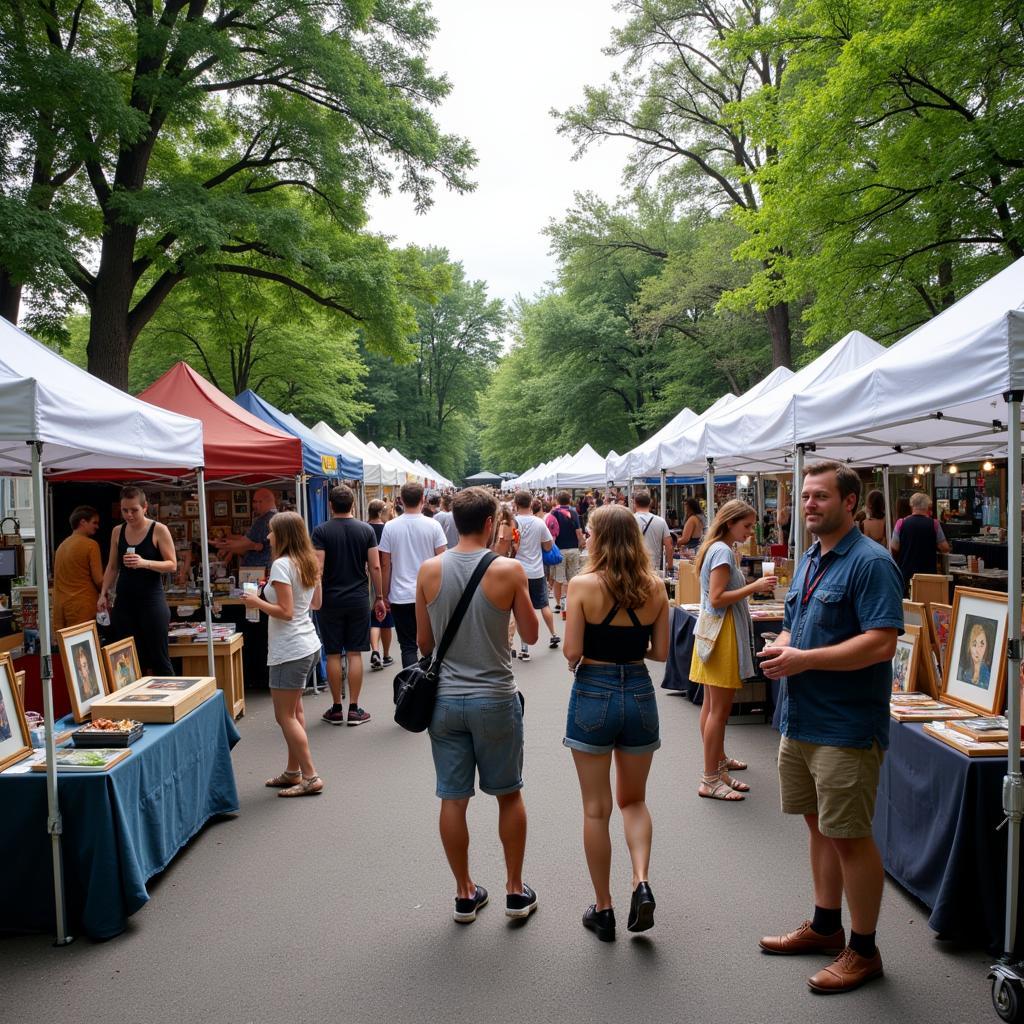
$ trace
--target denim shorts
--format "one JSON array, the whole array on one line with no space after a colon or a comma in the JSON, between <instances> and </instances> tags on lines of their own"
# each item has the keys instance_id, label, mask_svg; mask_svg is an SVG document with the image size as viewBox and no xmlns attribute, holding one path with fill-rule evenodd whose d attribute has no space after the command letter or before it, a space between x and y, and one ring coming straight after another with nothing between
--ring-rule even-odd
<instances>
[{"instance_id":1,"label":"denim shorts","mask_svg":"<svg viewBox=\"0 0 1024 1024\"><path fill-rule=\"evenodd\" d=\"M473 796L475 776L478 770L481 791L498 797L522 789L524 738L522 704L516 695L506 697L437 697L429 731L436 776L436 795L442 799L463 799Z\"/></svg>"},{"instance_id":2,"label":"denim shorts","mask_svg":"<svg viewBox=\"0 0 1024 1024\"><path fill-rule=\"evenodd\" d=\"M577 668L569 703L564 746L590 754L605 754L617 749L626 753L640 754L652 752L660 747L659 719L655 691L645 664L602 665L584 664Z\"/></svg>"},{"instance_id":3,"label":"denim shorts","mask_svg":"<svg viewBox=\"0 0 1024 1024\"><path fill-rule=\"evenodd\" d=\"M549 600L547 586L547 582L545 577L528 578L528 587L532 605L535 610L540 610L547 607Z\"/></svg>"}]
</instances>

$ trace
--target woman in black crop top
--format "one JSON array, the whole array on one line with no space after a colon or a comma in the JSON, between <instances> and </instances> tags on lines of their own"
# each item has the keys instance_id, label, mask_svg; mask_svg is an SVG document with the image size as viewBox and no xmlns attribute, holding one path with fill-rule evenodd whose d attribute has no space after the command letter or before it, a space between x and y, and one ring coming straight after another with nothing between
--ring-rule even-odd
<instances>
[{"instance_id":1,"label":"woman in black crop top","mask_svg":"<svg viewBox=\"0 0 1024 1024\"><path fill-rule=\"evenodd\" d=\"M641 932L652 927L655 902L648 880L652 827L646 801L646 784L655 751L660 745L656 695L644 659L665 661L668 653L668 601L664 585L652 572L649 556L634 515L624 506L610 505L594 509L589 516L588 568L569 583L563 651L575 673L563 742L572 752L580 784L584 811L584 848L596 899L583 916L583 924L605 942L615 938L615 921L610 888L611 765L614 758L616 774L616 801L621 811L633 874L628 930Z\"/></svg>"},{"instance_id":2,"label":"woman in black crop top","mask_svg":"<svg viewBox=\"0 0 1024 1024\"><path fill-rule=\"evenodd\" d=\"M121 512L125 522L113 530L109 557L97 606L100 611L109 607L108 595L116 580L116 600L111 615L113 633L117 640L133 636L141 668L145 674L174 675L168 651L169 610L162 586L161 574L175 571L177 567L173 540L167 527L147 517L148 503L144 492L139 487L127 486L121 492Z\"/></svg>"}]
</instances>

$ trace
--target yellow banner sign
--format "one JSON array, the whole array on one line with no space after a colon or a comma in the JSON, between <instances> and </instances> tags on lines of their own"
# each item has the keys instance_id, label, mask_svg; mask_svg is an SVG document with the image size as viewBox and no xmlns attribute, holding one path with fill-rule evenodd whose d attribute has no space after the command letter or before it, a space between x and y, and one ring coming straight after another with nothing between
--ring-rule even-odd
<instances>
[{"instance_id":1,"label":"yellow banner sign","mask_svg":"<svg viewBox=\"0 0 1024 1024\"><path fill-rule=\"evenodd\" d=\"M334 474L337 470L337 461L335 457L327 455L322 455L321 460L322 468L325 474Z\"/></svg>"}]
</instances>

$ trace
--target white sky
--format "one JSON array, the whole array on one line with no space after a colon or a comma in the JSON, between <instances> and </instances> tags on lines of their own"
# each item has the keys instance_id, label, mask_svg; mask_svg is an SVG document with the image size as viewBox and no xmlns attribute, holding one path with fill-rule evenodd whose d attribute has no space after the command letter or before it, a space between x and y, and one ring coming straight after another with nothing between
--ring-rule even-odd
<instances>
[{"instance_id":1,"label":"white sky","mask_svg":"<svg viewBox=\"0 0 1024 1024\"><path fill-rule=\"evenodd\" d=\"M580 160L573 161L571 141L556 134L557 121L548 114L551 108L562 110L581 101L584 85L605 83L616 63L601 53L618 18L609 0L520 0L515 4L499 4L491 0L433 0L432 8L441 26L430 52L430 68L446 73L454 88L434 115L442 130L469 138L480 161L471 176L477 191L460 196L439 185L433 206L425 215L416 215L410 197L397 193L371 201L369 229L393 236L398 244L440 245L448 249L452 259L463 262L468 278L485 280L489 295L511 301L518 293L530 298L554 278L555 266L542 230L552 217L559 218L572 206L573 192L591 190L610 200L618 196L621 170L627 155L627 144L613 141L592 149Z\"/></svg>"}]
</instances>

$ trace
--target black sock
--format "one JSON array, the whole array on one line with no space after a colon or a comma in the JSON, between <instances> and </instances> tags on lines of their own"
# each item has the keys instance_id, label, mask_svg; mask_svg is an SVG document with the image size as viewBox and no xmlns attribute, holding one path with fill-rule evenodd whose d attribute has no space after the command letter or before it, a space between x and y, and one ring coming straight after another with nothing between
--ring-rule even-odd
<instances>
[{"instance_id":1,"label":"black sock","mask_svg":"<svg viewBox=\"0 0 1024 1024\"><path fill-rule=\"evenodd\" d=\"M820 907L816 905L814 909L814 916L811 924L812 930L821 935L832 935L842 927L841 908L832 909Z\"/></svg>"},{"instance_id":2,"label":"black sock","mask_svg":"<svg viewBox=\"0 0 1024 1024\"><path fill-rule=\"evenodd\" d=\"M337 703L333 703L330 711L343 711L344 709L343 704Z\"/></svg>"},{"instance_id":3,"label":"black sock","mask_svg":"<svg viewBox=\"0 0 1024 1024\"><path fill-rule=\"evenodd\" d=\"M357 709L358 705L354 702L350 702L349 707L350 710Z\"/></svg>"},{"instance_id":4,"label":"black sock","mask_svg":"<svg viewBox=\"0 0 1024 1024\"><path fill-rule=\"evenodd\" d=\"M868 934L861 934L851 930L850 934L849 945L856 953L865 958L873 957L876 953L875 932Z\"/></svg>"}]
</instances>

